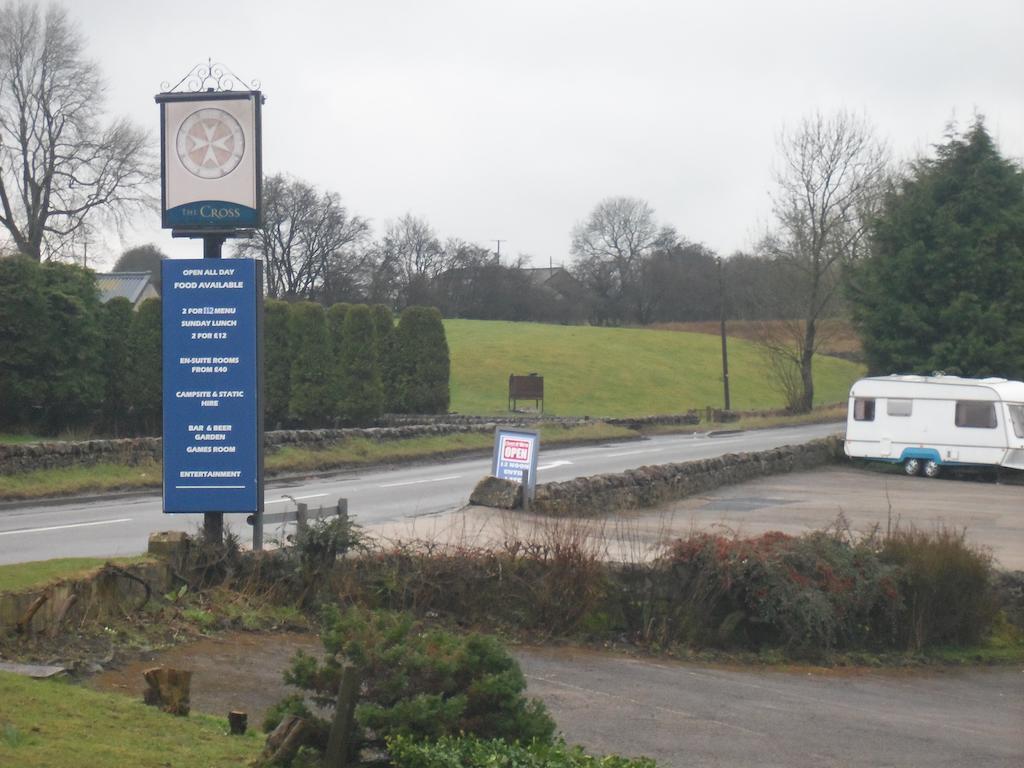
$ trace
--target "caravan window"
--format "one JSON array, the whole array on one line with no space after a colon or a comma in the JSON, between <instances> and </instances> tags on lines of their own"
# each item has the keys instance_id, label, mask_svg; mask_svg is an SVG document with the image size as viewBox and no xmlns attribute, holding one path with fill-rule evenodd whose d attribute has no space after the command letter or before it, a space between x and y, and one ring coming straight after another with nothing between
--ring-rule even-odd
<instances>
[{"instance_id":1,"label":"caravan window","mask_svg":"<svg viewBox=\"0 0 1024 768\"><path fill-rule=\"evenodd\" d=\"M1024 405L1018 404L1012 404L1008 406L1015 435L1019 438L1024 438Z\"/></svg>"},{"instance_id":2,"label":"caravan window","mask_svg":"<svg viewBox=\"0 0 1024 768\"><path fill-rule=\"evenodd\" d=\"M955 424L959 427L982 428L995 428L997 424L994 405L992 402L974 401L957 401L955 412Z\"/></svg>"},{"instance_id":3,"label":"caravan window","mask_svg":"<svg viewBox=\"0 0 1024 768\"><path fill-rule=\"evenodd\" d=\"M873 421L875 416L875 399L855 398L854 403L854 419L857 421Z\"/></svg>"},{"instance_id":4,"label":"caravan window","mask_svg":"<svg viewBox=\"0 0 1024 768\"><path fill-rule=\"evenodd\" d=\"M894 416L908 417L912 415L912 409L913 401L909 399L887 399L887 415Z\"/></svg>"}]
</instances>

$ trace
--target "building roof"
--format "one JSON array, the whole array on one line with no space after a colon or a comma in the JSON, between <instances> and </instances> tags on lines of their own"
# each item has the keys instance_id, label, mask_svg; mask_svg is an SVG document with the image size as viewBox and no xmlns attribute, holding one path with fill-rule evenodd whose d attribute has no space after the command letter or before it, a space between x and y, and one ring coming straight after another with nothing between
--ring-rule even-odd
<instances>
[{"instance_id":1,"label":"building roof","mask_svg":"<svg viewBox=\"0 0 1024 768\"><path fill-rule=\"evenodd\" d=\"M96 280L100 293L101 302L106 303L112 299L118 297L127 298L133 305L137 303L145 290L151 283L151 272L134 272L100 273L96 275Z\"/></svg>"}]
</instances>

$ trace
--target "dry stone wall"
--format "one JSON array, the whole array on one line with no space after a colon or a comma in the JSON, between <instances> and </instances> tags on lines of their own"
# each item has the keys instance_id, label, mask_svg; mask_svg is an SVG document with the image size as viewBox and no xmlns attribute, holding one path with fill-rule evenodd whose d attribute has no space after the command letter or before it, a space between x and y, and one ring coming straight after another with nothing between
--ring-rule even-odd
<instances>
[{"instance_id":1,"label":"dry stone wall","mask_svg":"<svg viewBox=\"0 0 1024 768\"><path fill-rule=\"evenodd\" d=\"M161 459L163 441L159 438L121 439L0 445L0 475L12 475L36 470L88 466L105 463L136 465ZM492 422L468 424L428 424L356 429L289 430L268 432L265 436L265 445L268 451L287 445L295 445L312 448L329 446L356 437L382 441L425 436L464 433L492 433L496 425Z\"/></svg>"},{"instance_id":2,"label":"dry stone wall","mask_svg":"<svg viewBox=\"0 0 1024 768\"><path fill-rule=\"evenodd\" d=\"M643 467L621 473L590 476L568 481L537 485L532 507L533 512L553 516L579 516L598 515L618 510L650 507L721 487L769 475L809 469L837 462L844 458L842 440L836 436L799 445L788 446L761 452L729 454L711 459Z\"/></svg>"}]
</instances>

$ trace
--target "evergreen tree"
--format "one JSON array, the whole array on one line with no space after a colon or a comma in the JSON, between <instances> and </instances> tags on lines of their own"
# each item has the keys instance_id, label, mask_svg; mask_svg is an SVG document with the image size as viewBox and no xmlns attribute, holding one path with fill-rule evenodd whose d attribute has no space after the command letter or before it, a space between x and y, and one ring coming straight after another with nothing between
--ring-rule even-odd
<instances>
[{"instance_id":1,"label":"evergreen tree","mask_svg":"<svg viewBox=\"0 0 1024 768\"><path fill-rule=\"evenodd\" d=\"M27 427L40 411L45 396L41 374L47 353L48 322L43 284L43 266L31 259L22 256L0 259L0 426L7 428Z\"/></svg>"},{"instance_id":2,"label":"evergreen tree","mask_svg":"<svg viewBox=\"0 0 1024 768\"><path fill-rule=\"evenodd\" d=\"M342 347L339 362L342 397L339 403L339 410L342 420L349 424L366 424L381 415L383 396L377 360L376 335L372 313L367 305L354 305L348 312L344 323Z\"/></svg>"},{"instance_id":3,"label":"evergreen tree","mask_svg":"<svg viewBox=\"0 0 1024 768\"><path fill-rule=\"evenodd\" d=\"M917 161L896 191L888 197L873 230L873 255L856 269L850 282L850 296L871 371L881 373L930 373L936 370L970 376L994 375L1024 379L1024 174L1018 165L1002 157L979 117L963 136L951 132L934 157Z\"/></svg>"},{"instance_id":4,"label":"evergreen tree","mask_svg":"<svg viewBox=\"0 0 1024 768\"><path fill-rule=\"evenodd\" d=\"M124 435L130 424L130 397L134 382L134 372L131 366L130 342L132 321L134 315L132 303L125 297L115 297L103 305L101 320L103 344L102 355L102 369L104 377L104 393L102 407L102 429L109 434L118 437Z\"/></svg>"},{"instance_id":5,"label":"evergreen tree","mask_svg":"<svg viewBox=\"0 0 1024 768\"><path fill-rule=\"evenodd\" d=\"M269 430L283 428L287 423L290 399L290 381L293 358L293 349L289 329L289 306L286 302L269 299L264 304L265 315L264 330L264 407L265 426Z\"/></svg>"},{"instance_id":6,"label":"evergreen tree","mask_svg":"<svg viewBox=\"0 0 1024 768\"><path fill-rule=\"evenodd\" d=\"M384 304L376 304L371 307L376 335L378 367L380 374L383 396L383 408L385 412L396 412L398 407L398 387L399 369L398 365L394 319L391 309Z\"/></svg>"},{"instance_id":7,"label":"evergreen tree","mask_svg":"<svg viewBox=\"0 0 1024 768\"><path fill-rule=\"evenodd\" d=\"M335 410L331 396L329 343L325 314L321 305L310 302L300 302L289 305L289 332L293 354L291 369L291 387L289 413L291 418L310 428L326 426L333 422Z\"/></svg>"},{"instance_id":8,"label":"evergreen tree","mask_svg":"<svg viewBox=\"0 0 1024 768\"><path fill-rule=\"evenodd\" d=\"M136 430L147 435L160 435L162 428L162 307L160 299L152 298L143 302L134 314L130 327L129 349L130 365L132 373L128 401Z\"/></svg>"},{"instance_id":9,"label":"evergreen tree","mask_svg":"<svg viewBox=\"0 0 1024 768\"><path fill-rule=\"evenodd\" d=\"M449 390L450 356L441 315L437 309L432 307L410 307L402 312L396 333L396 343L399 373L398 378L398 412L422 414L447 413L449 404Z\"/></svg>"},{"instance_id":10,"label":"evergreen tree","mask_svg":"<svg viewBox=\"0 0 1024 768\"><path fill-rule=\"evenodd\" d=\"M326 315L329 341L330 391L331 400L335 405L335 415L340 415L340 411L337 410L344 396L343 372L341 360L342 350L344 346L344 323L351 307L349 303L336 303L327 308Z\"/></svg>"}]
</instances>

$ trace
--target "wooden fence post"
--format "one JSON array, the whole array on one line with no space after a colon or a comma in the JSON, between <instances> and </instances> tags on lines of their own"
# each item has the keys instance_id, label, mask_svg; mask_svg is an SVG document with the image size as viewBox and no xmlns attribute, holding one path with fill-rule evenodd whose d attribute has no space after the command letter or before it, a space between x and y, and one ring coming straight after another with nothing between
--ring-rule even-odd
<instances>
[{"instance_id":1,"label":"wooden fence post","mask_svg":"<svg viewBox=\"0 0 1024 768\"><path fill-rule=\"evenodd\" d=\"M358 696L360 682L358 669L352 663L345 663L342 668L334 717L325 754L324 762L325 768L344 768L348 765L349 755L354 744L353 731L354 712Z\"/></svg>"}]
</instances>

